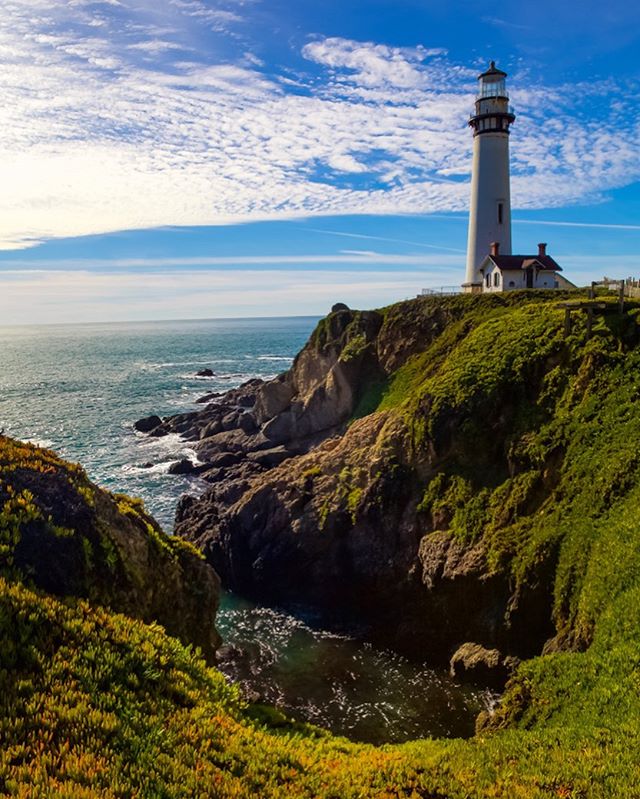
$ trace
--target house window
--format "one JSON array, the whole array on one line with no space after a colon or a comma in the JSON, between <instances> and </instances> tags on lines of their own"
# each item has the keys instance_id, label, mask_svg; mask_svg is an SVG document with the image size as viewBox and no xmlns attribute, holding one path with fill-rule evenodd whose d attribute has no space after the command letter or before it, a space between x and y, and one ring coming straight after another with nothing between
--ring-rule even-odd
<instances>
[{"instance_id":1,"label":"house window","mask_svg":"<svg viewBox=\"0 0 640 799\"><path fill-rule=\"evenodd\" d=\"M500 276L498 272L496 271L494 274L494 286L496 286L496 287L500 285Z\"/></svg>"},{"instance_id":2,"label":"house window","mask_svg":"<svg viewBox=\"0 0 640 799\"><path fill-rule=\"evenodd\" d=\"M498 224L501 225L503 224L504 206L503 202L499 202L497 206L498 220Z\"/></svg>"},{"instance_id":3,"label":"house window","mask_svg":"<svg viewBox=\"0 0 640 799\"><path fill-rule=\"evenodd\" d=\"M515 282L512 280L510 280L508 286L509 284L509 288L514 288L515 286Z\"/></svg>"},{"instance_id":4,"label":"house window","mask_svg":"<svg viewBox=\"0 0 640 799\"><path fill-rule=\"evenodd\" d=\"M491 286L491 274L489 273L487 273L485 278L486 286L489 287Z\"/></svg>"}]
</instances>

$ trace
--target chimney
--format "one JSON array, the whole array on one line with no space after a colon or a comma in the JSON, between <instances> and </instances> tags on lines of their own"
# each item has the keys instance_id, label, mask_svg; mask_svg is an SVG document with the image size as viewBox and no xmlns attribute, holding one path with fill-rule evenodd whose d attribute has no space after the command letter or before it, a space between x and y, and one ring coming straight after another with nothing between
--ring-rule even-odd
<instances>
[{"instance_id":1,"label":"chimney","mask_svg":"<svg viewBox=\"0 0 640 799\"><path fill-rule=\"evenodd\" d=\"M545 256L547 255L546 251L547 243L539 243L538 246L538 256L540 257Z\"/></svg>"},{"instance_id":2,"label":"chimney","mask_svg":"<svg viewBox=\"0 0 640 799\"><path fill-rule=\"evenodd\" d=\"M499 251L500 243L496 241L490 243L490 255L493 256L497 256L499 255Z\"/></svg>"}]
</instances>

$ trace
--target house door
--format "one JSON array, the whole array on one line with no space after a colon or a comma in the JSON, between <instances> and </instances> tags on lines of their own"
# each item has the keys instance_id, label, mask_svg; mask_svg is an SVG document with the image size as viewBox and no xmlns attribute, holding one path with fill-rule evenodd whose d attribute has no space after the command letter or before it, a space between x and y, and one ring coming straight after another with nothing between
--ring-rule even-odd
<instances>
[{"instance_id":1,"label":"house door","mask_svg":"<svg viewBox=\"0 0 640 799\"><path fill-rule=\"evenodd\" d=\"M533 269L529 267L526 271L526 287L529 288L533 288Z\"/></svg>"}]
</instances>

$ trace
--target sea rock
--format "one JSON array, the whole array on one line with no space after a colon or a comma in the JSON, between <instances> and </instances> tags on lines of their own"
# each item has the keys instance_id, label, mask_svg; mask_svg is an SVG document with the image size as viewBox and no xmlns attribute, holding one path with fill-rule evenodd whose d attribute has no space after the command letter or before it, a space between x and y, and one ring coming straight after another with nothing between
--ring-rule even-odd
<instances>
[{"instance_id":1,"label":"sea rock","mask_svg":"<svg viewBox=\"0 0 640 799\"><path fill-rule=\"evenodd\" d=\"M139 420L134 423L134 429L143 433L148 433L158 427L162 423L162 419L156 415L152 415Z\"/></svg>"},{"instance_id":2,"label":"sea rock","mask_svg":"<svg viewBox=\"0 0 640 799\"><path fill-rule=\"evenodd\" d=\"M214 371L209 368L205 368L196 372L196 376L201 377L206 377L208 378L215 377L215 375Z\"/></svg>"},{"instance_id":3,"label":"sea rock","mask_svg":"<svg viewBox=\"0 0 640 799\"><path fill-rule=\"evenodd\" d=\"M202 464L197 464L190 460L185 458L171 464L168 470L168 473L174 475L187 475L198 474L209 466L208 465Z\"/></svg>"},{"instance_id":4,"label":"sea rock","mask_svg":"<svg viewBox=\"0 0 640 799\"><path fill-rule=\"evenodd\" d=\"M247 659L247 652L241 648L234 644L224 644L219 647L216 653L216 664L238 662L238 661Z\"/></svg>"},{"instance_id":5,"label":"sea rock","mask_svg":"<svg viewBox=\"0 0 640 799\"><path fill-rule=\"evenodd\" d=\"M506 656L497 649L488 649L476 643L468 642L459 647L450 660L450 670L451 676L457 679L484 685L490 685L501 690L521 660L512 656Z\"/></svg>"},{"instance_id":6,"label":"sea rock","mask_svg":"<svg viewBox=\"0 0 640 799\"><path fill-rule=\"evenodd\" d=\"M207 404L220 397L224 395L224 392L211 392L195 400L197 404Z\"/></svg>"}]
</instances>

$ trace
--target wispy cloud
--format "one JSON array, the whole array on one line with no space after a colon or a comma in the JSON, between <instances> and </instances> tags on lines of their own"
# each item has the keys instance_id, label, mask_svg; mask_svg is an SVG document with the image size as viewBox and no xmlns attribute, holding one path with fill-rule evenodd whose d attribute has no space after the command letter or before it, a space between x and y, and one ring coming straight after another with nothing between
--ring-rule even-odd
<instances>
[{"instance_id":1,"label":"wispy cloud","mask_svg":"<svg viewBox=\"0 0 640 799\"><path fill-rule=\"evenodd\" d=\"M309 228L310 231L326 234L332 236L360 239L400 244L440 251L464 254L465 250L415 241L390 237L377 236L368 234L362 234L319 228Z\"/></svg>"},{"instance_id":2,"label":"wispy cloud","mask_svg":"<svg viewBox=\"0 0 640 799\"><path fill-rule=\"evenodd\" d=\"M197 33L203 26L216 31L247 32L251 3L178 0L163 4L145 0L59 3L8 0L0 20L0 92L0 185L12 188L0 196L0 248L23 248L48 238L174 225L217 225L247 221L346 214L425 213L467 209L471 138L465 124L473 98L475 71L462 66L437 47L400 48L336 38L315 38L302 49L306 68L289 84L250 53L244 33L237 42L226 35L210 41L205 52ZM524 75L513 75L513 98L519 114L512 141L514 206L522 208L554 207L599 197L640 177L640 121L635 92L613 83L572 86L570 91L530 85ZM598 117L584 112L598 104L604 110Z\"/></svg>"},{"instance_id":3,"label":"wispy cloud","mask_svg":"<svg viewBox=\"0 0 640 799\"><path fill-rule=\"evenodd\" d=\"M72 268L82 270L145 269L195 267L229 267L244 266L269 267L286 265L297 266L318 266L324 269L328 266L340 264L370 267L378 265L391 266L400 265L421 267L427 265L437 267L447 263L460 265L460 257L419 254L399 254L379 253L374 251L344 250L340 254L324 255L256 255L181 257L172 257L64 259L59 261L48 259L4 259L0 265L0 276L16 271L68 270Z\"/></svg>"},{"instance_id":4,"label":"wispy cloud","mask_svg":"<svg viewBox=\"0 0 640 799\"><path fill-rule=\"evenodd\" d=\"M353 272L343 269L330 272L300 272L296 270L244 271L237 281L229 281L227 272L213 271L200 272L184 271L154 274L152 281L147 274L122 272L107 274L92 272L65 271L40 273L24 272L5 275L0 296L0 319L2 325L25 324L24 307L30 307L30 318L42 323L59 321L82 322L243 316L324 314L338 298L355 308L374 307L415 295L437 273L393 271L385 273ZM444 282L439 273L435 279Z\"/></svg>"},{"instance_id":5,"label":"wispy cloud","mask_svg":"<svg viewBox=\"0 0 640 799\"><path fill-rule=\"evenodd\" d=\"M577 228L619 230L636 231L640 231L640 225L630 224L602 223L571 221L530 220L517 219L512 221L516 224L525 224Z\"/></svg>"},{"instance_id":6,"label":"wispy cloud","mask_svg":"<svg viewBox=\"0 0 640 799\"><path fill-rule=\"evenodd\" d=\"M532 30L531 26L524 24L507 20L499 17L486 16L481 19L485 22L496 27L510 29L518 31L530 31Z\"/></svg>"}]
</instances>

